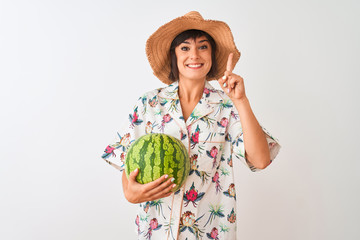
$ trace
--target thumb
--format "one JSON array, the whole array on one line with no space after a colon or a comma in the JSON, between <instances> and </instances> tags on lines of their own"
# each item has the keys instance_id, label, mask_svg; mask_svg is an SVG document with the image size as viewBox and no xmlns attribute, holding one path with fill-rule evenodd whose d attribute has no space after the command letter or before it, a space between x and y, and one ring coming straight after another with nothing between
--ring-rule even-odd
<instances>
[{"instance_id":1,"label":"thumb","mask_svg":"<svg viewBox=\"0 0 360 240\"><path fill-rule=\"evenodd\" d=\"M130 173L129 177L129 181L137 182L136 181L136 176L138 175L139 171L139 169L137 168L132 172Z\"/></svg>"}]
</instances>

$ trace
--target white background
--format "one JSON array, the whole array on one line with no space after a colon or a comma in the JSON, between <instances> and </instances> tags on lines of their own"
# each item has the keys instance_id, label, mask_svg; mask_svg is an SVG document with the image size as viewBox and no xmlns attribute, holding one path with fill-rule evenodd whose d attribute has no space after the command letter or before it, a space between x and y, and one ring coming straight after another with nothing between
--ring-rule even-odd
<instances>
[{"instance_id":1,"label":"white background","mask_svg":"<svg viewBox=\"0 0 360 240\"><path fill-rule=\"evenodd\" d=\"M248 97L259 122L281 141L282 149L273 164L260 173L253 173L240 162L235 163L238 201L238 239L253 240L317 240L360 239L359 216L360 188L359 165L359 128L360 34L360 1L303 0L201 1L146 1L92 0L32 1L0 0L0 150L0 239L34 239L38 240L89 239L135 239L134 222L136 207L124 199L121 183L121 174L105 163L100 157L105 147L114 137L117 129L128 118L128 114L138 96L145 92L164 85L153 76L145 54L145 41L161 25L192 10L200 11L204 18L226 21L233 31L236 44L242 55L234 72L244 77Z\"/></svg>"}]
</instances>

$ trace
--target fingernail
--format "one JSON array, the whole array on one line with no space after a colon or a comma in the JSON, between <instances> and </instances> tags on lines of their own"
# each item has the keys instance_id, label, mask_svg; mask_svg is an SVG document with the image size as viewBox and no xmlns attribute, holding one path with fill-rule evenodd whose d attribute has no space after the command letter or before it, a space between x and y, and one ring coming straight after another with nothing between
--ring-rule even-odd
<instances>
[{"instance_id":1,"label":"fingernail","mask_svg":"<svg viewBox=\"0 0 360 240\"><path fill-rule=\"evenodd\" d=\"M138 169L137 168L132 172L136 172Z\"/></svg>"},{"instance_id":2,"label":"fingernail","mask_svg":"<svg viewBox=\"0 0 360 240\"><path fill-rule=\"evenodd\" d=\"M174 182L175 178L173 178L172 177L171 182Z\"/></svg>"},{"instance_id":3,"label":"fingernail","mask_svg":"<svg viewBox=\"0 0 360 240\"><path fill-rule=\"evenodd\" d=\"M177 185L175 184L173 184L172 187L173 188Z\"/></svg>"},{"instance_id":4,"label":"fingernail","mask_svg":"<svg viewBox=\"0 0 360 240\"><path fill-rule=\"evenodd\" d=\"M230 93L230 87L228 90L228 93Z\"/></svg>"},{"instance_id":5,"label":"fingernail","mask_svg":"<svg viewBox=\"0 0 360 240\"><path fill-rule=\"evenodd\" d=\"M164 179L168 178L168 175L163 176L166 178Z\"/></svg>"},{"instance_id":6,"label":"fingernail","mask_svg":"<svg viewBox=\"0 0 360 240\"><path fill-rule=\"evenodd\" d=\"M226 81L223 85L224 89L227 85L227 84Z\"/></svg>"},{"instance_id":7,"label":"fingernail","mask_svg":"<svg viewBox=\"0 0 360 240\"><path fill-rule=\"evenodd\" d=\"M225 74L222 78L223 79L225 80L226 78Z\"/></svg>"}]
</instances>

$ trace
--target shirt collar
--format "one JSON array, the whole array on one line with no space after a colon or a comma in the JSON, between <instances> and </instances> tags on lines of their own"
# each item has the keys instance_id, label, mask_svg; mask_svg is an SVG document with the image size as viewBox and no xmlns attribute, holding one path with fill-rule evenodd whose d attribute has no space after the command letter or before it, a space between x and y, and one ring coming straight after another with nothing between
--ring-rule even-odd
<instances>
[{"instance_id":1,"label":"shirt collar","mask_svg":"<svg viewBox=\"0 0 360 240\"><path fill-rule=\"evenodd\" d=\"M222 102L223 100L219 90L215 89L208 81L206 81L202 97L195 107L193 111L189 117L186 122L186 126L188 126L199 120L203 117L206 116L214 111L215 106ZM179 105L178 88L178 81L177 81L166 87L162 88L158 94L159 97L164 98L163 104L165 108L169 109L169 113L174 119L178 119L182 117L182 112L178 111L179 107L175 107L172 105Z\"/></svg>"}]
</instances>

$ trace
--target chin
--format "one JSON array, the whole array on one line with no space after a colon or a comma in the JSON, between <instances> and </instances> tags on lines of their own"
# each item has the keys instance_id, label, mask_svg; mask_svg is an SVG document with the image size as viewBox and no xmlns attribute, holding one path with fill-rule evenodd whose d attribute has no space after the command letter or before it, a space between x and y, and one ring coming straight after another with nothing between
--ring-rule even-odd
<instances>
[{"instance_id":1,"label":"chin","mask_svg":"<svg viewBox=\"0 0 360 240\"><path fill-rule=\"evenodd\" d=\"M181 79L188 80L193 82L204 81L206 80L206 76L208 75L190 75L184 76L185 75L178 77Z\"/></svg>"}]
</instances>

